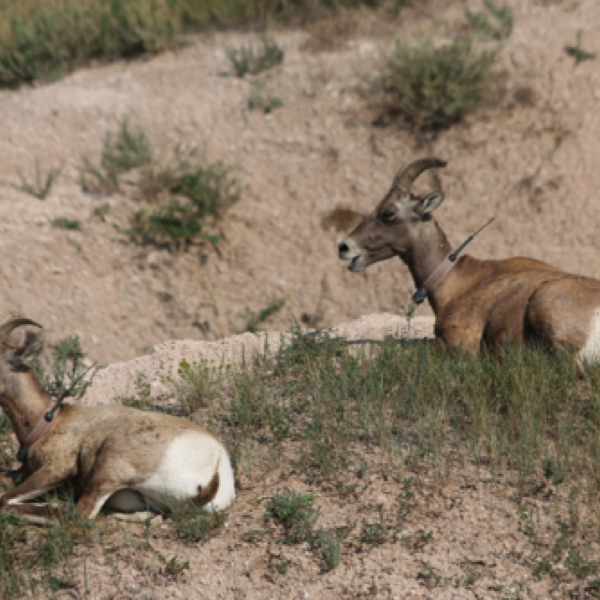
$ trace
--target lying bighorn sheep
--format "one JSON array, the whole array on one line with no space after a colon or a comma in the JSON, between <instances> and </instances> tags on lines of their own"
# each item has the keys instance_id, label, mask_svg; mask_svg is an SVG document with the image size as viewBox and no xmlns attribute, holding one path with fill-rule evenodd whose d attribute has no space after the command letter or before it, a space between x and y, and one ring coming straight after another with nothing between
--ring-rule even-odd
<instances>
[{"instance_id":1,"label":"lying bighorn sheep","mask_svg":"<svg viewBox=\"0 0 600 600\"><path fill-rule=\"evenodd\" d=\"M416 196L409 191L413 182L425 169L445 166L446 162L433 158L424 158L406 165L398 172L388 193L372 212L339 245L339 258L351 261L349 271L360 272L372 264L398 255L408 267L416 286L428 297L436 318L435 335L450 349L458 348L475 353L483 344L498 350L506 341L516 346L535 339L550 347L564 344L577 350L579 360L590 361L600 360L600 280L568 273L538 260L520 257L501 260L478 260L466 254L453 263L449 241L431 214L443 201L443 193L437 192Z\"/></svg>"},{"instance_id":2,"label":"lying bighorn sheep","mask_svg":"<svg viewBox=\"0 0 600 600\"><path fill-rule=\"evenodd\" d=\"M78 509L83 517L94 519L103 506L122 511L138 511L175 502L191 502L215 511L227 509L235 500L234 477L228 455L222 444L203 428L187 420L160 413L145 412L118 405L92 406L62 405L50 423L44 418L53 403L42 387L31 366L31 362L41 351L42 345L35 334L29 331L24 345L11 345L7 340L10 333L21 325L40 325L13 312L0 318L0 405L10 419L21 447L25 481L0 496L0 507L31 522L44 523L49 521L48 505L25 502L69 480L73 485Z\"/></svg>"}]
</instances>

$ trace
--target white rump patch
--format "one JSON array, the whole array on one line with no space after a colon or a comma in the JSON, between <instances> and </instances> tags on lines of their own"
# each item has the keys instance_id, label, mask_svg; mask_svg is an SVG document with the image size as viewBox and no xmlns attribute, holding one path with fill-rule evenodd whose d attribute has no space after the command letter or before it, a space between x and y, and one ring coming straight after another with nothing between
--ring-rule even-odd
<instances>
[{"instance_id":1,"label":"white rump patch","mask_svg":"<svg viewBox=\"0 0 600 600\"><path fill-rule=\"evenodd\" d=\"M148 497L162 503L169 500L184 501L189 500L197 496L201 490L211 482L216 471L219 471L219 488L213 502L209 504L209 508L220 510L228 507L235 498L233 475L228 456L219 442L211 436L196 432L185 432L172 441L157 470L143 483L132 488Z\"/></svg>"},{"instance_id":2,"label":"white rump patch","mask_svg":"<svg viewBox=\"0 0 600 600\"><path fill-rule=\"evenodd\" d=\"M595 312L590 324L590 329L586 343L579 353L579 358L582 363L589 363L598 362L600 359L600 309Z\"/></svg>"}]
</instances>

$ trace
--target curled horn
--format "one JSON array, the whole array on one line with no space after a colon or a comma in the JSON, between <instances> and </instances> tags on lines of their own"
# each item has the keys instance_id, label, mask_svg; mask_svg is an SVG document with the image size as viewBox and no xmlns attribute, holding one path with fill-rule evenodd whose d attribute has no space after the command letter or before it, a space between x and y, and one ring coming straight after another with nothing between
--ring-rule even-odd
<instances>
[{"instance_id":1,"label":"curled horn","mask_svg":"<svg viewBox=\"0 0 600 600\"><path fill-rule=\"evenodd\" d=\"M417 177L424 171L430 168L437 167L442 167L446 166L447 162L436 158L423 158L404 165L399 171L395 177L392 184L392 190L398 189L403 194L409 194L411 186Z\"/></svg>"},{"instance_id":2,"label":"curled horn","mask_svg":"<svg viewBox=\"0 0 600 600\"><path fill-rule=\"evenodd\" d=\"M43 327L34 321L22 316L15 312L7 312L0 319L0 343L4 342L12 331L16 328L23 325L33 325L39 327Z\"/></svg>"}]
</instances>

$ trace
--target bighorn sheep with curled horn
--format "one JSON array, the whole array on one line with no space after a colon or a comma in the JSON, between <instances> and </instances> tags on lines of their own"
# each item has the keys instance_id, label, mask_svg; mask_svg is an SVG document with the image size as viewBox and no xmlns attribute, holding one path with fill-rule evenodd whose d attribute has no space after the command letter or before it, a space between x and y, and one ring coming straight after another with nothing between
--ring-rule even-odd
<instances>
[{"instance_id":1,"label":"bighorn sheep with curled horn","mask_svg":"<svg viewBox=\"0 0 600 600\"><path fill-rule=\"evenodd\" d=\"M196 503L214 511L226 509L235 499L234 478L228 454L222 444L203 428L187 420L160 413L145 412L119 405L85 406L63 404L50 422L44 419L53 403L42 387L30 364L41 350L42 344L35 333L28 331L23 345L10 344L8 340L9 334L18 326L38 324L15 313L9 313L0 318L0 405L10 419L22 450L28 448L28 452L22 454L24 481L0 496L0 508L35 523L45 523L51 520L48 504L33 504L28 501L67 481L73 484L77 508L83 517L94 519L103 506L120 511L130 512L182 502Z\"/></svg>"},{"instance_id":2,"label":"bighorn sheep with curled horn","mask_svg":"<svg viewBox=\"0 0 600 600\"><path fill-rule=\"evenodd\" d=\"M398 172L388 193L372 212L339 245L339 258L350 261L349 270L357 273L374 263L398 256L408 266L421 298L428 297L436 318L435 335L448 348L476 352L484 345L496 350L508 343L517 346L535 339L548 347L567 346L577 350L579 360L591 362L600 360L600 280L568 273L536 259L518 257L501 260L481 260L465 255L456 261L446 236L431 214L443 201L443 193L436 192L415 196L409 191L413 182L425 169L445 166L447 162L434 158L424 158L406 165Z\"/></svg>"}]
</instances>

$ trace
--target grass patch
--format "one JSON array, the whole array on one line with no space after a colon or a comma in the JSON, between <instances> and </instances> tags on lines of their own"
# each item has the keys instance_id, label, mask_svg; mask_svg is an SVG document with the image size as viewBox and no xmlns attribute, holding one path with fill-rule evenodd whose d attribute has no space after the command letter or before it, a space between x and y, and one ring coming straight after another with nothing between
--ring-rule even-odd
<instances>
[{"instance_id":1,"label":"grass patch","mask_svg":"<svg viewBox=\"0 0 600 600\"><path fill-rule=\"evenodd\" d=\"M581 46L581 42L582 32L580 29L577 33L577 40L576 45L567 45L564 49L566 54L574 58L576 67L580 62L587 60L593 60L596 56L595 52L591 52L584 50Z\"/></svg>"},{"instance_id":2,"label":"grass patch","mask_svg":"<svg viewBox=\"0 0 600 600\"><path fill-rule=\"evenodd\" d=\"M239 183L230 177L230 169L220 162L210 163L197 151L185 152L178 149L172 162L167 165L154 164L143 172L140 184L140 190L147 201L156 203L152 207L138 211L132 216L130 229L126 231L136 242L144 244L186 246L198 239L202 238L214 244L218 242L218 236L205 234L203 230L206 221L219 219L228 208L239 199Z\"/></svg>"},{"instance_id":3,"label":"grass patch","mask_svg":"<svg viewBox=\"0 0 600 600\"><path fill-rule=\"evenodd\" d=\"M273 496L268 503L263 519L266 522L272 520L281 525L285 532L283 540L283 544L295 544L312 541L313 535L313 528L319 516L319 510L314 508L314 496L310 494L301 494L286 488L281 494Z\"/></svg>"},{"instance_id":4,"label":"grass patch","mask_svg":"<svg viewBox=\"0 0 600 600\"><path fill-rule=\"evenodd\" d=\"M0 513L0 596L4 598L32 596L37 597L52 597L60 590L76 588L77 555L87 546L99 542L104 532L91 521L82 521L71 504L57 522L42 529L23 525L23 522L4 512Z\"/></svg>"},{"instance_id":5,"label":"grass patch","mask_svg":"<svg viewBox=\"0 0 600 600\"><path fill-rule=\"evenodd\" d=\"M191 543L196 543L207 540L215 536L225 523L227 515L223 512L218 513L206 512L200 507L192 505L174 505L167 510L166 514L170 518L178 538Z\"/></svg>"},{"instance_id":6,"label":"grass patch","mask_svg":"<svg viewBox=\"0 0 600 600\"><path fill-rule=\"evenodd\" d=\"M283 104L282 100L277 97L271 96L263 82L259 80L251 81L252 90L248 101L248 107L252 110L259 110L266 114L270 113L277 108L280 108Z\"/></svg>"},{"instance_id":7,"label":"grass patch","mask_svg":"<svg viewBox=\"0 0 600 600\"><path fill-rule=\"evenodd\" d=\"M496 4L493 0L483 0L484 11L473 12L466 8L465 15L467 20L471 28L474 32L494 40L503 40L509 37L512 32L514 21L514 12L512 6Z\"/></svg>"},{"instance_id":8,"label":"grass patch","mask_svg":"<svg viewBox=\"0 0 600 600\"><path fill-rule=\"evenodd\" d=\"M121 190L122 175L132 173L133 195L145 205L131 215L129 228L124 230L135 243L180 248L184 248L198 240L204 240L214 244L218 243L218 236L207 234L203 229L208 221L214 222L221 217L225 210L239 198L239 186L236 180L230 177L230 169L220 162L211 163L197 150L184 151L178 146L171 160L162 161L153 150L146 134L141 130L133 128L125 120L116 134L108 133L104 140L100 164L96 165L85 156L80 170L81 184L85 191L97 193L113 193Z\"/></svg>"},{"instance_id":9,"label":"grass patch","mask_svg":"<svg viewBox=\"0 0 600 600\"><path fill-rule=\"evenodd\" d=\"M430 39L415 45L397 42L394 51L385 58L384 86L386 98L386 108L393 114L401 114L419 127L443 127L457 122L480 107L489 106L498 95L500 88L497 73L493 70L499 49L478 50L471 36L462 36L449 43L438 46Z\"/></svg>"},{"instance_id":10,"label":"grass patch","mask_svg":"<svg viewBox=\"0 0 600 600\"><path fill-rule=\"evenodd\" d=\"M585 477L588 493L596 494L600 488L600 478L593 467L600 458L600 368L592 367L583 381L567 357L549 354L542 349L506 350L500 361L486 356L449 356L427 345L387 341L373 346L371 352L358 353L342 342L319 336L296 334L290 346L275 357L251 361L239 372L232 373L215 398L212 422L226 432L239 467L257 469L263 459L283 468L287 460L284 449L288 443L293 446L294 463L311 482L333 481L360 465L365 445L380 446L401 469L411 470L426 462L442 475L466 459L495 468L509 469L519 494L526 494L533 480L546 479L559 486ZM403 513L409 513L413 498L412 479L406 476L401 498Z\"/></svg>"},{"instance_id":11,"label":"grass patch","mask_svg":"<svg viewBox=\"0 0 600 600\"><path fill-rule=\"evenodd\" d=\"M68 336L55 344L52 349L53 359L48 369L40 359L36 359L34 366L37 375L45 390L52 396L56 398L66 390L72 388L69 396L77 399L83 396L92 382L93 377L97 369L93 370L89 376L83 379L80 377L88 370L85 363L86 355L82 348L80 338L76 336Z\"/></svg>"},{"instance_id":12,"label":"grass patch","mask_svg":"<svg viewBox=\"0 0 600 600\"><path fill-rule=\"evenodd\" d=\"M237 77L242 77L247 74L255 75L272 67L283 62L284 56L284 51L277 43L264 37L259 48L251 44L237 49L233 48L227 48L226 53Z\"/></svg>"},{"instance_id":13,"label":"grass patch","mask_svg":"<svg viewBox=\"0 0 600 600\"><path fill-rule=\"evenodd\" d=\"M181 44L181 32L219 26L238 26L271 21L302 23L334 12L339 8L375 7L383 3L379 0L318 0L308 5L302 0L281 3L276 0L162 0L80 0L7 0L0 5L0 86L13 88L35 81L50 81L94 60L109 61L123 58L130 59L144 54L161 52ZM251 54L247 51L237 59L254 69L261 51ZM268 45L269 63L278 54Z\"/></svg>"},{"instance_id":14,"label":"grass patch","mask_svg":"<svg viewBox=\"0 0 600 600\"><path fill-rule=\"evenodd\" d=\"M60 175L62 168L50 168L46 175L43 174L37 159L35 165L35 179L31 184L19 170L18 174L21 181L21 189L25 192L39 199L45 199L51 190L56 180Z\"/></svg>"},{"instance_id":15,"label":"grass patch","mask_svg":"<svg viewBox=\"0 0 600 600\"><path fill-rule=\"evenodd\" d=\"M55 228L60 229L72 231L82 231L82 225L79 220L75 220L65 217L60 217L53 220L52 224Z\"/></svg>"}]
</instances>

